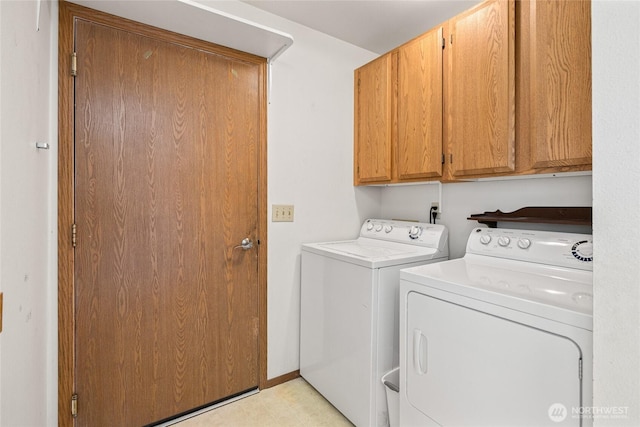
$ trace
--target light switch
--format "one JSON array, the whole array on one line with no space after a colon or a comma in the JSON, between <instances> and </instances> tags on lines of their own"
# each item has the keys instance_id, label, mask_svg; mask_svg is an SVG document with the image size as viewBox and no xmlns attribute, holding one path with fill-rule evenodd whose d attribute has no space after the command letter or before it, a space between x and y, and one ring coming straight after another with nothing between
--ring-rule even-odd
<instances>
[{"instance_id":1,"label":"light switch","mask_svg":"<svg viewBox=\"0 0 640 427\"><path fill-rule=\"evenodd\" d=\"M294 218L294 205L272 205L272 222L293 222Z\"/></svg>"}]
</instances>

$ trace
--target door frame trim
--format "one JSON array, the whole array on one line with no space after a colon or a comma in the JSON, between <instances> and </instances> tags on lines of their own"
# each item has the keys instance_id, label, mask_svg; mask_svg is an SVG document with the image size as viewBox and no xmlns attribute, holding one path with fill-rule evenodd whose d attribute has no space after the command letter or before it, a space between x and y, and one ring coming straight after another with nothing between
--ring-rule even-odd
<instances>
[{"instance_id":1,"label":"door frame trim","mask_svg":"<svg viewBox=\"0 0 640 427\"><path fill-rule=\"evenodd\" d=\"M70 59L74 49L74 37L73 24L75 18L87 19L97 23L174 43L205 50L231 58L260 65L259 102L260 109L258 155L258 244L258 389L268 388L267 371L267 183L267 59L149 26L70 3L61 0L59 9L58 74L58 138L59 144L58 165L58 425L62 427L76 424L71 412L71 398L75 391L75 354L74 341L75 321L74 317L75 305L73 276L74 270L74 250L71 243L72 227L74 220L74 80L70 72Z\"/></svg>"}]
</instances>

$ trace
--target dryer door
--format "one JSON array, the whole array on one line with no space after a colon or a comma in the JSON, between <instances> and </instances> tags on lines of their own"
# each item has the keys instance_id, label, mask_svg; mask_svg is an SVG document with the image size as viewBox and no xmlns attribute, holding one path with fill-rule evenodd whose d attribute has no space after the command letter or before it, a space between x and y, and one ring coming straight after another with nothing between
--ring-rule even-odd
<instances>
[{"instance_id":1,"label":"dryer door","mask_svg":"<svg viewBox=\"0 0 640 427\"><path fill-rule=\"evenodd\" d=\"M571 411L579 410L581 402L580 350L575 343L567 338L459 305L414 292L410 292L407 300L406 357L406 393L410 405L441 425L506 426L537 426L580 425L580 418Z\"/></svg>"}]
</instances>

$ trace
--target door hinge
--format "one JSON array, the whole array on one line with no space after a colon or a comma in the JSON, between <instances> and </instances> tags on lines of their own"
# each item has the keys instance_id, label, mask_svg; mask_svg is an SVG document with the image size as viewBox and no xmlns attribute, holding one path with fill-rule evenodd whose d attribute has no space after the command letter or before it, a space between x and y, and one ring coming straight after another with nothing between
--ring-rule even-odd
<instances>
[{"instance_id":1,"label":"door hinge","mask_svg":"<svg viewBox=\"0 0 640 427\"><path fill-rule=\"evenodd\" d=\"M73 394L71 397L71 414L75 419L77 416L78 410L77 403L78 399L78 395L77 394Z\"/></svg>"},{"instance_id":2,"label":"door hinge","mask_svg":"<svg viewBox=\"0 0 640 427\"><path fill-rule=\"evenodd\" d=\"M579 379L582 380L583 378L583 361L581 357L579 360Z\"/></svg>"},{"instance_id":3,"label":"door hinge","mask_svg":"<svg viewBox=\"0 0 640 427\"><path fill-rule=\"evenodd\" d=\"M77 53L75 52L74 51L71 55L71 76L77 76Z\"/></svg>"},{"instance_id":4,"label":"door hinge","mask_svg":"<svg viewBox=\"0 0 640 427\"><path fill-rule=\"evenodd\" d=\"M77 227L75 223L71 225L71 239L72 247L75 248L77 244Z\"/></svg>"}]
</instances>

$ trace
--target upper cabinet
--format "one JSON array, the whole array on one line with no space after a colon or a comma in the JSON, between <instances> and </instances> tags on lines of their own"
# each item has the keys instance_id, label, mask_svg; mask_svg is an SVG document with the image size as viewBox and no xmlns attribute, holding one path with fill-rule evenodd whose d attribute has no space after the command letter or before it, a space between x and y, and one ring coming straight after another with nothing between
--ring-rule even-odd
<instances>
[{"instance_id":1,"label":"upper cabinet","mask_svg":"<svg viewBox=\"0 0 640 427\"><path fill-rule=\"evenodd\" d=\"M397 138L396 153L397 181L420 179L438 178L442 176L443 168L443 28L437 28L398 48L397 103Z\"/></svg>"},{"instance_id":2,"label":"upper cabinet","mask_svg":"<svg viewBox=\"0 0 640 427\"><path fill-rule=\"evenodd\" d=\"M515 4L513 0L489 0L449 21L447 92L447 135L448 159L451 178L462 178L471 175L511 172L515 170Z\"/></svg>"},{"instance_id":3,"label":"upper cabinet","mask_svg":"<svg viewBox=\"0 0 640 427\"><path fill-rule=\"evenodd\" d=\"M554 0L487 0L355 71L355 185L435 180L452 181L486 177L591 170L592 137L591 122L591 13L589 0L560 1Z\"/></svg>"},{"instance_id":4,"label":"upper cabinet","mask_svg":"<svg viewBox=\"0 0 640 427\"><path fill-rule=\"evenodd\" d=\"M354 184L360 184L390 182L392 178L392 137L394 125L394 120L392 112L394 108L394 100L393 89L395 68L394 63L395 53L389 53L369 63L355 71L354 80L354 115L355 119L354 134Z\"/></svg>"},{"instance_id":5,"label":"upper cabinet","mask_svg":"<svg viewBox=\"0 0 640 427\"><path fill-rule=\"evenodd\" d=\"M355 71L355 107L354 184L392 183L441 178L443 171L443 28L436 28L365 65Z\"/></svg>"},{"instance_id":6,"label":"upper cabinet","mask_svg":"<svg viewBox=\"0 0 640 427\"><path fill-rule=\"evenodd\" d=\"M520 170L529 173L586 170L591 169L592 147L592 117L591 62L591 2L582 0L569 1L537 0L519 2L519 76L518 80L519 148L522 153Z\"/></svg>"}]
</instances>

